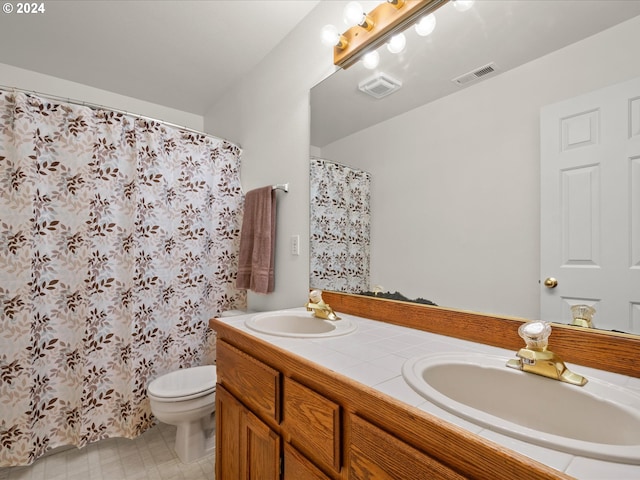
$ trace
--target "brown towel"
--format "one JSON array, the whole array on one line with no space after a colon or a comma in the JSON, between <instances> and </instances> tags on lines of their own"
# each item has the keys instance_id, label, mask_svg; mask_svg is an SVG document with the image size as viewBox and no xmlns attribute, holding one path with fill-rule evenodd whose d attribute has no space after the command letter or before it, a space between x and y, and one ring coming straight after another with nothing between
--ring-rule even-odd
<instances>
[{"instance_id":1,"label":"brown towel","mask_svg":"<svg viewBox=\"0 0 640 480\"><path fill-rule=\"evenodd\" d=\"M236 286L241 289L250 289L257 293L272 293L274 289L275 230L276 218L276 194L271 185L249 191L246 195L240 242L239 265Z\"/></svg>"}]
</instances>

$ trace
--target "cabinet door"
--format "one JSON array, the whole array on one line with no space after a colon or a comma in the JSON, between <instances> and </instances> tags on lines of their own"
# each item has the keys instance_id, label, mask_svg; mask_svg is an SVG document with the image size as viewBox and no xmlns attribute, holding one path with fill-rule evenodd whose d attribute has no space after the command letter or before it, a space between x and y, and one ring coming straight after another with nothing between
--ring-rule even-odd
<instances>
[{"instance_id":1,"label":"cabinet door","mask_svg":"<svg viewBox=\"0 0 640 480\"><path fill-rule=\"evenodd\" d=\"M331 469L339 473L341 466L341 441L340 406L314 391L286 376L284 380L283 409L283 428L286 433L285 440L289 442L324 469Z\"/></svg>"},{"instance_id":2,"label":"cabinet door","mask_svg":"<svg viewBox=\"0 0 640 480\"><path fill-rule=\"evenodd\" d=\"M216 393L216 478L227 480L245 480L249 479L276 480L280 478L280 463L281 453L279 436L253 414L219 384Z\"/></svg>"},{"instance_id":3,"label":"cabinet door","mask_svg":"<svg viewBox=\"0 0 640 480\"><path fill-rule=\"evenodd\" d=\"M286 443L284 445L284 480L330 480L330 477L326 476L323 472L316 467L290 444Z\"/></svg>"},{"instance_id":4,"label":"cabinet door","mask_svg":"<svg viewBox=\"0 0 640 480\"><path fill-rule=\"evenodd\" d=\"M234 480L241 479L240 466L240 419L242 414L243 408L242 404L218 384L216 391L216 478Z\"/></svg>"},{"instance_id":5,"label":"cabinet door","mask_svg":"<svg viewBox=\"0 0 640 480\"><path fill-rule=\"evenodd\" d=\"M240 424L241 428L240 438L241 450L241 459L240 466L243 479L254 480L276 480L280 478L280 466L281 462L280 437L265 424L249 411L245 410L242 415Z\"/></svg>"},{"instance_id":6,"label":"cabinet door","mask_svg":"<svg viewBox=\"0 0 640 480\"><path fill-rule=\"evenodd\" d=\"M417 450L391 435L356 416L351 414L348 424L349 440L347 459L348 479L405 480L422 480L433 479L456 480L465 478L429 456Z\"/></svg>"}]
</instances>

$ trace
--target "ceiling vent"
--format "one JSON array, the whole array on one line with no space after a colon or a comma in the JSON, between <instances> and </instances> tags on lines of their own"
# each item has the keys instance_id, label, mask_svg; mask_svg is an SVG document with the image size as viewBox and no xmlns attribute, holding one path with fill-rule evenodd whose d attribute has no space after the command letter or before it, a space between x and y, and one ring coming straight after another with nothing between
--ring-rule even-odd
<instances>
[{"instance_id":1,"label":"ceiling vent","mask_svg":"<svg viewBox=\"0 0 640 480\"><path fill-rule=\"evenodd\" d=\"M486 65L478 68L453 79L451 80L455 83L459 85L466 85L481 78L488 76L494 73L499 70L493 61L492 63Z\"/></svg>"},{"instance_id":2,"label":"ceiling vent","mask_svg":"<svg viewBox=\"0 0 640 480\"><path fill-rule=\"evenodd\" d=\"M378 73L372 77L361 82L358 86L359 90L378 99L382 98L398 90L402 86L401 82L384 73Z\"/></svg>"}]
</instances>

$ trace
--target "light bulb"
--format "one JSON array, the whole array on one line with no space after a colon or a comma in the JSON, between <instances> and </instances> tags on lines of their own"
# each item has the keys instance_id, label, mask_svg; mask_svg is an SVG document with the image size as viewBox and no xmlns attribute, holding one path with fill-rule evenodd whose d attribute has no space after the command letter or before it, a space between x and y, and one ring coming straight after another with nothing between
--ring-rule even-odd
<instances>
[{"instance_id":1,"label":"light bulb","mask_svg":"<svg viewBox=\"0 0 640 480\"><path fill-rule=\"evenodd\" d=\"M340 37L340 33L337 28L333 25L325 25L321 31L321 40L323 45L330 46L335 46L339 41Z\"/></svg>"},{"instance_id":2,"label":"light bulb","mask_svg":"<svg viewBox=\"0 0 640 480\"><path fill-rule=\"evenodd\" d=\"M379 53L376 51L372 51L363 56L362 63L363 61L363 66L368 69L374 69L378 66L380 58Z\"/></svg>"},{"instance_id":3,"label":"light bulb","mask_svg":"<svg viewBox=\"0 0 640 480\"><path fill-rule=\"evenodd\" d=\"M420 20L415 26L416 33L421 36L427 36L432 33L435 28L436 24L436 17L432 14L428 14L420 19Z\"/></svg>"},{"instance_id":4,"label":"light bulb","mask_svg":"<svg viewBox=\"0 0 640 480\"><path fill-rule=\"evenodd\" d=\"M473 6L474 2L474 0L453 0L453 4L456 9L461 12L465 11L469 9Z\"/></svg>"},{"instance_id":5,"label":"light bulb","mask_svg":"<svg viewBox=\"0 0 640 480\"><path fill-rule=\"evenodd\" d=\"M387 44L387 49L392 53L396 54L401 52L405 49L406 43L406 37L401 33L396 35L392 36Z\"/></svg>"},{"instance_id":6,"label":"light bulb","mask_svg":"<svg viewBox=\"0 0 640 480\"><path fill-rule=\"evenodd\" d=\"M347 4L344 10L343 17L344 21L348 26L352 26L361 24L364 18L365 14L362 6L356 1L352 1Z\"/></svg>"}]
</instances>

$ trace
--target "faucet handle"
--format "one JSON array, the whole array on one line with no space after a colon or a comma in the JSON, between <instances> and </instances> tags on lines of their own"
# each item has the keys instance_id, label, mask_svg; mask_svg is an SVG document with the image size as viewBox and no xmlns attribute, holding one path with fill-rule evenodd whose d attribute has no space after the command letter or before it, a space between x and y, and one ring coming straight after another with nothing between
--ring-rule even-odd
<instances>
[{"instance_id":1,"label":"faucet handle","mask_svg":"<svg viewBox=\"0 0 640 480\"><path fill-rule=\"evenodd\" d=\"M314 302L315 303L319 303L323 301L322 296L322 291L317 289L313 289L315 290L310 291L309 296L310 301Z\"/></svg>"},{"instance_id":2,"label":"faucet handle","mask_svg":"<svg viewBox=\"0 0 640 480\"><path fill-rule=\"evenodd\" d=\"M573 323L571 324L588 328L593 328L593 316L596 312L595 308L589 305L582 304L579 304L571 306L571 311L573 318Z\"/></svg>"},{"instance_id":3,"label":"faucet handle","mask_svg":"<svg viewBox=\"0 0 640 480\"><path fill-rule=\"evenodd\" d=\"M531 321L533 322L528 322L521 325L518 330L519 335L525 340L527 347L533 350L542 351L546 350L548 343L548 338L551 333L551 327L548 322L538 321Z\"/></svg>"}]
</instances>

